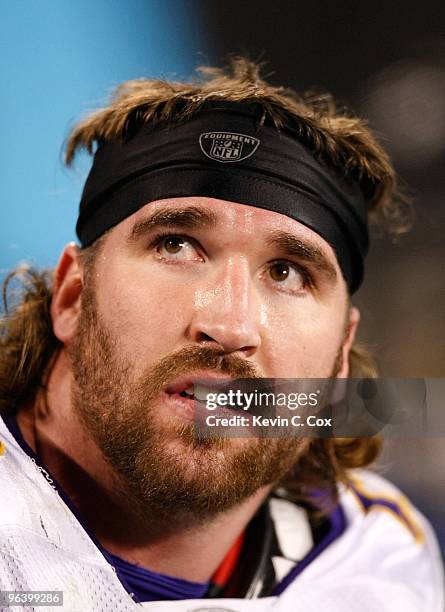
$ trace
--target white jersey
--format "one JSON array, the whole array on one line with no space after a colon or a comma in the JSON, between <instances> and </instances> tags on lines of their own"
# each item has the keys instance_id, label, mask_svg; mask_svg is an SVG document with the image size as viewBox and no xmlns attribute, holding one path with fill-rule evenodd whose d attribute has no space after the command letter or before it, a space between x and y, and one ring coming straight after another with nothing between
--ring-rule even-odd
<instances>
[{"instance_id":1,"label":"white jersey","mask_svg":"<svg viewBox=\"0 0 445 612\"><path fill-rule=\"evenodd\" d=\"M63 606L14 607L18 609L54 612L59 609L70 612L130 612L146 610L157 612L411 612L443 612L443 574L440 554L433 532L424 517L406 501L397 489L382 478L367 471L354 472L355 489L342 490L340 500L347 526L343 533L333 541L278 595L253 599L208 599L136 603L125 589L111 566L58 493L48 476L20 446L0 418L0 591L63 591ZM11 609L0 606L1 611Z\"/></svg>"}]
</instances>

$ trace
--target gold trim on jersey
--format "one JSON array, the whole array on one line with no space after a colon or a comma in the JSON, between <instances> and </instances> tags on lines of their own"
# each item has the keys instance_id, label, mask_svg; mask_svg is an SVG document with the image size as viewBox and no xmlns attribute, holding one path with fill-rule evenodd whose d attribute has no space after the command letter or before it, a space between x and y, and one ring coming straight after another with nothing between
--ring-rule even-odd
<instances>
[{"instance_id":1,"label":"gold trim on jersey","mask_svg":"<svg viewBox=\"0 0 445 612\"><path fill-rule=\"evenodd\" d=\"M411 533L418 544L425 544L425 534L414 517L412 511L411 506L407 498L401 493L393 495L373 492L366 488L360 479L354 476L350 478L351 485L347 489L352 492L355 499L363 513L366 514L372 510L376 510L385 511L393 517ZM397 506L399 513L388 506L381 503L381 500L386 501L390 504ZM361 499L360 494L370 501L370 507L366 508Z\"/></svg>"}]
</instances>

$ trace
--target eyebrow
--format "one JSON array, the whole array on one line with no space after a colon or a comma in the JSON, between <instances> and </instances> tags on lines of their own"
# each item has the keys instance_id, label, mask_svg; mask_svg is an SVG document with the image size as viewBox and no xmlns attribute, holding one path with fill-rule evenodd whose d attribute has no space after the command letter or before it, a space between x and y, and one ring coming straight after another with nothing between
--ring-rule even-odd
<instances>
[{"instance_id":1,"label":"eyebrow","mask_svg":"<svg viewBox=\"0 0 445 612\"><path fill-rule=\"evenodd\" d=\"M210 229L216 227L218 223L218 218L215 212L198 206L192 206L184 208L163 207L157 210L151 215L136 222L133 226L126 241L133 243L153 230L164 227L168 228L175 227L185 229ZM337 275L335 268L323 251L309 242L302 240L293 234L279 230L271 233L266 240L268 245L279 249L285 256L296 257L310 264L330 281L335 282Z\"/></svg>"},{"instance_id":2,"label":"eyebrow","mask_svg":"<svg viewBox=\"0 0 445 612\"><path fill-rule=\"evenodd\" d=\"M142 219L134 224L128 236L127 241L132 243L153 230L163 227L177 227L185 229L209 229L216 226L217 222L217 215L212 211L196 206L179 209L173 208L162 208L157 210L147 218Z\"/></svg>"},{"instance_id":3,"label":"eyebrow","mask_svg":"<svg viewBox=\"0 0 445 612\"><path fill-rule=\"evenodd\" d=\"M279 249L286 256L295 256L311 265L333 283L337 277L337 273L335 268L323 251L311 243L300 239L293 234L282 231L274 231L268 236L267 241L269 245Z\"/></svg>"}]
</instances>

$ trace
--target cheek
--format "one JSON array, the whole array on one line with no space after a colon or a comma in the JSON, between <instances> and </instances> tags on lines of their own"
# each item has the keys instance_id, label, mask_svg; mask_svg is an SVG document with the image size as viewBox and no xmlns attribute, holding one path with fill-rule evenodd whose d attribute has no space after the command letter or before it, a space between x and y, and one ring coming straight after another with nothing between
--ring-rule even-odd
<instances>
[{"instance_id":1,"label":"cheek","mask_svg":"<svg viewBox=\"0 0 445 612\"><path fill-rule=\"evenodd\" d=\"M273 377L293 378L306 377L326 377L330 376L340 348L342 344L344 333L344 320L345 305L337 304L335 308L299 302L297 300L295 305L285 311L277 312L272 309L264 312L262 317L264 354L267 358L266 371L271 371Z\"/></svg>"},{"instance_id":2,"label":"cheek","mask_svg":"<svg viewBox=\"0 0 445 612\"><path fill-rule=\"evenodd\" d=\"M114 334L122 350L136 364L138 360L145 368L171 352L178 349L190 314L192 300L187 289L179 289L176 284L168 283L157 274L147 274L146 270L139 274L136 266L131 268L131 273L123 268L113 275L109 272L102 275L100 289L97 294L99 312L105 324Z\"/></svg>"}]
</instances>

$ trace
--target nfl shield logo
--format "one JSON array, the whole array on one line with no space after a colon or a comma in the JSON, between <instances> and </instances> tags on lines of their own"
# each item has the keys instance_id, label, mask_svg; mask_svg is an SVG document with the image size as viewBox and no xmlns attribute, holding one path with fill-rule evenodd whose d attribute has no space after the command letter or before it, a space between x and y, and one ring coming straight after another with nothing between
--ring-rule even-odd
<instances>
[{"instance_id":1,"label":"nfl shield logo","mask_svg":"<svg viewBox=\"0 0 445 612\"><path fill-rule=\"evenodd\" d=\"M233 161L237 160L241 157L242 149L242 143L238 141L234 141L231 139L214 139L210 152L210 157L220 160L225 161Z\"/></svg>"},{"instance_id":2,"label":"nfl shield logo","mask_svg":"<svg viewBox=\"0 0 445 612\"><path fill-rule=\"evenodd\" d=\"M202 152L208 157L213 160L224 163L241 161L246 159L254 154L260 144L260 140L254 137L236 133L220 132L209 132L200 135L199 141Z\"/></svg>"}]
</instances>

